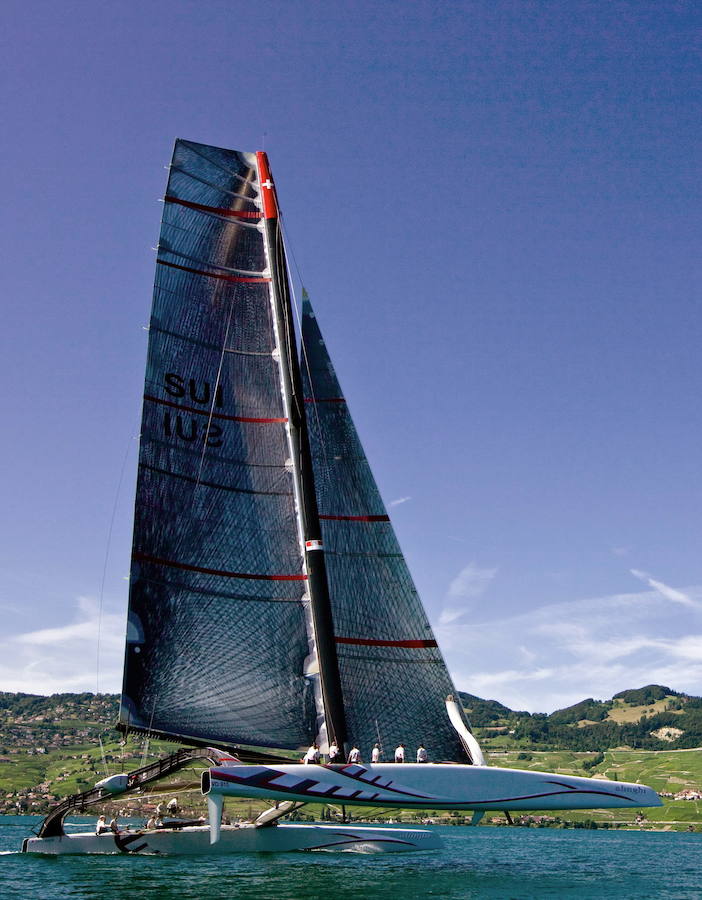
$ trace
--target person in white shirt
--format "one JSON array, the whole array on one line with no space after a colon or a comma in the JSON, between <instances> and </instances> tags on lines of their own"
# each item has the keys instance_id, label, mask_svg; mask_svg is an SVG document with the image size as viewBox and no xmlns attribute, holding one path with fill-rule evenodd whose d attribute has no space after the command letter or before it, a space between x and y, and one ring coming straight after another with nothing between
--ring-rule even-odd
<instances>
[{"instance_id":1,"label":"person in white shirt","mask_svg":"<svg viewBox=\"0 0 702 900\"><path fill-rule=\"evenodd\" d=\"M101 815L98 819L96 825L95 834L99 835L106 832L110 830L109 826L107 824L105 815Z\"/></svg>"},{"instance_id":2,"label":"person in white shirt","mask_svg":"<svg viewBox=\"0 0 702 900\"><path fill-rule=\"evenodd\" d=\"M361 764L361 756L360 751L354 743L348 755L347 762L349 764Z\"/></svg>"},{"instance_id":3,"label":"person in white shirt","mask_svg":"<svg viewBox=\"0 0 702 900\"><path fill-rule=\"evenodd\" d=\"M371 760L372 763L380 763L380 757L381 753L380 746L377 742L372 749Z\"/></svg>"},{"instance_id":4,"label":"person in white shirt","mask_svg":"<svg viewBox=\"0 0 702 900\"><path fill-rule=\"evenodd\" d=\"M320 758L320 752L316 742L310 746L303 759L303 764L315 764L319 762Z\"/></svg>"},{"instance_id":5,"label":"person in white shirt","mask_svg":"<svg viewBox=\"0 0 702 900\"><path fill-rule=\"evenodd\" d=\"M394 753L395 763L405 763L405 751L404 744L400 743L396 748Z\"/></svg>"},{"instance_id":6,"label":"person in white shirt","mask_svg":"<svg viewBox=\"0 0 702 900\"><path fill-rule=\"evenodd\" d=\"M336 763L340 754L339 748L336 741L332 741L332 742L329 748L328 757L328 763Z\"/></svg>"},{"instance_id":7,"label":"person in white shirt","mask_svg":"<svg viewBox=\"0 0 702 900\"><path fill-rule=\"evenodd\" d=\"M427 763L428 759L427 751L421 742L417 750L417 754L416 759L417 763Z\"/></svg>"}]
</instances>

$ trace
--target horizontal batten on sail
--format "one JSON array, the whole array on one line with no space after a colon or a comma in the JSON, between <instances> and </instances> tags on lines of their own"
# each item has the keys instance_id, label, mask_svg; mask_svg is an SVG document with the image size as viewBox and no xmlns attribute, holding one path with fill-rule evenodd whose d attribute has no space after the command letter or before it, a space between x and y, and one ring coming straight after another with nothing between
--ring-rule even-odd
<instances>
[{"instance_id":1,"label":"horizontal batten on sail","mask_svg":"<svg viewBox=\"0 0 702 900\"><path fill-rule=\"evenodd\" d=\"M403 648L418 649L438 646L436 640L425 640L421 639L409 640L392 640L370 639L343 637L336 636L335 641L340 644L367 646L398 647Z\"/></svg>"},{"instance_id":2,"label":"horizontal batten on sail","mask_svg":"<svg viewBox=\"0 0 702 900\"><path fill-rule=\"evenodd\" d=\"M256 276L241 276L210 272L181 265L158 259L157 264L186 272L200 276L236 283L268 283L271 281L270 277Z\"/></svg>"},{"instance_id":3,"label":"horizontal batten on sail","mask_svg":"<svg viewBox=\"0 0 702 900\"><path fill-rule=\"evenodd\" d=\"M151 332L162 334L188 344L212 350L218 353L232 354L244 356L258 357L270 357L273 351L265 350L246 350L223 347L217 344L196 339L175 331L164 329L151 323L147 329ZM157 290L161 293L168 293L178 297L178 292L169 291L160 285Z\"/></svg>"},{"instance_id":4,"label":"horizontal batten on sail","mask_svg":"<svg viewBox=\"0 0 702 900\"><path fill-rule=\"evenodd\" d=\"M197 146L206 146L204 145L197 145L193 142L183 140L182 144L186 147L188 151L205 160L208 164L213 166L248 187L258 190L250 177L243 177L240 173L216 160L210 155L199 150ZM176 165L172 165L173 169L184 171Z\"/></svg>"},{"instance_id":5,"label":"horizontal batten on sail","mask_svg":"<svg viewBox=\"0 0 702 900\"><path fill-rule=\"evenodd\" d=\"M202 204L184 200L173 196L165 196L163 202L176 204L201 212L213 214L220 216L247 219L253 219L260 220L263 213L255 211L236 210L217 207L213 207Z\"/></svg>"},{"instance_id":6,"label":"horizontal batten on sail","mask_svg":"<svg viewBox=\"0 0 702 900\"><path fill-rule=\"evenodd\" d=\"M281 491L259 490L244 488L212 482L195 477L171 471L144 463L140 463L139 468L149 471L168 477L192 483L198 486L202 486L224 491L262 496L285 496L290 497L294 495L292 491Z\"/></svg>"},{"instance_id":7,"label":"horizontal batten on sail","mask_svg":"<svg viewBox=\"0 0 702 900\"><path fill-rule=\"evenodd\" d=\"M220 420L260 424L287 423L288 419L285 417L271 417L267 418L257 417L233 416L219 413L214 413L207 409L198 409L155 397L145 394L144 400L171 407L187 412L198 414Z\"/></svg>"},{"instance_id":8,"label":"horizontal batten on sail","mask_svg":"<svg viewBox=\"0 0 702 900\"><path fill-rule=\"evenodd\" d=\"M132 556L133 560L158 565L222 577L255 580L288 581L307 581L307 574L271 574L243 573L220 570L187 564L152 556L135 551Z\"/></svg>"},{"instance_id":9,"label":"horizontal batten on sail","mask_svg":"<svg viewBox=\"0 0 702 900\"><path fill-rule=\"evenodd\" d=\"M182 591L193 596L198 596L236 601L247 604L256 603L273 603L299 604L301 600L297 597L289 597L250 595L221 590L215 590L199 587L195 587L191 584L164 578L159 579L151 577L146 577L142 579L147 584L167 588L171 591Z\"/></svg>"},{"instance_id":10,"label":"horizontal batten on sail","mask_svg":"<svg viewBox=\"0 0 702 900\"><path fill-rule=\"evenodd\" d=\"M175 165L171 165L171 171L179 174L191 180L207 186L213 189L218 193L225 194L250 203L256 204L256 196L243 194L229 189L221 185L215 183ZM249 187L255 190L251 182L246 182L244 186Z\"/></svg>"},{"instance_id":11,"label":"horizontal batten on sail","mask_svg":"<svg viewBox=\"0 0 702 900\"><path fill-rule=\"evenodd\" d=\"M362 522L390 522L389 515L329 515L320 514L319 518L323 520L347 521Z\"/></svg>"}]
</instances>

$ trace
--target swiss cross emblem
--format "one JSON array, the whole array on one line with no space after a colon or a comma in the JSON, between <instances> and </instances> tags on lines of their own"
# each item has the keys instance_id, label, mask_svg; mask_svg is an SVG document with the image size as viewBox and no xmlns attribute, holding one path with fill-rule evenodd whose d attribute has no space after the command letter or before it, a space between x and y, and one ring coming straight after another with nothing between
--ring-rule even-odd
<instances>
[{"instance_id":1,"label":"swiss cross emblem","mask_svg":"<svg viewBox=\"0 0 702 900\"><path fill-rule=\"evenodd\" d=\"M272 189L273 187L273 182L272 182L269 177L264 183L263 181L261 186L268 189Z\"/></svg>"}]
</instances>

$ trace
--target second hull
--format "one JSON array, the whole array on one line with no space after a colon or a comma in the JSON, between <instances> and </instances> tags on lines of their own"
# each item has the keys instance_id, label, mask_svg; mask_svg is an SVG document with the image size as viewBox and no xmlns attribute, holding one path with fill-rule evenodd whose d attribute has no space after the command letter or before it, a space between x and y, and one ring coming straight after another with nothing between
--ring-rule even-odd
<instances>
[{"instance_id":1,"label":"second hull","mask_svg":"<svg viewBox=\"0 0 702 900\"><path fill-rule=\"evenodd\" d=\"M367 826L300 824L291 823L262 827L246 824L239 826L221 826L219 841L210 844L210 826L195 826L175 830L163 829L115 834L78 833L49 838L30 838L25 841L22 851L54 855L99 854L179 855L221 855L242 853L307 851L318 850L364 852L368 853L413 851L436 849L441 846L441 839L433 831L398 828L375 828Z\"/></svg>"}]
</instances>

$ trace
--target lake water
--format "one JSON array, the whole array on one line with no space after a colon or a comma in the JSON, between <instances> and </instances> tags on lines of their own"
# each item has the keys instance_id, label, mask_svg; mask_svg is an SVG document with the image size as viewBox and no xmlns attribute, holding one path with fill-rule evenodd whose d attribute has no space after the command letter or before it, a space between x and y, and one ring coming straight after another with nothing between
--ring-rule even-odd
<instances>
[{"instance_id":1,"label":"lake water","mask_svg":"<svg viewBox=\"0 0 702 900\"><path fill-rule=\"evenodd\" d=\"M0 817L0 900L35 898L42 900L198 900L304 900L315 897L327 900L411 900L415 898L530 898L559 898L635 900L700 900L702 896L702 834L507 828L438 827L445 842L444 850L421 853L367 855L325 852L270 855L232 856L207 859L114 856L48 857L17 853L23 839L40 819L33 817Z\"/></svg>"}]
</instances>

